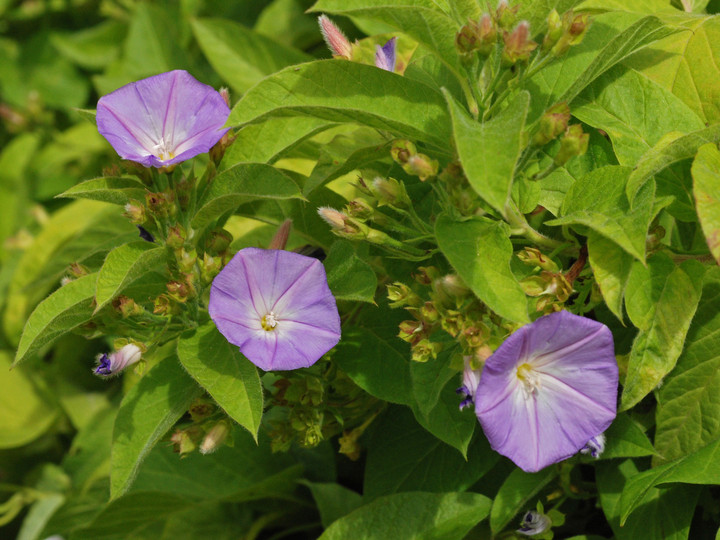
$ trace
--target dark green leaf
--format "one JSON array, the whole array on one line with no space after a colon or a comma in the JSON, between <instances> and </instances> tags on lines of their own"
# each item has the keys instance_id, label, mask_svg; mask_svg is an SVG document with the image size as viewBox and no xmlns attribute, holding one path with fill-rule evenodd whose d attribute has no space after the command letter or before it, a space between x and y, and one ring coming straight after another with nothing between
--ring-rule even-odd
<instances>
[{"instance_id":1,"label":"dark green leaf","mask_svg":"<svg viewBox=\"0 0 720 540\"><path fill-rule=\"evenodd\" d=\"M497 533L503 530L519 512L535 506L532 500L543 487L556 477L558 470L554 467L548 467L538 473L527 473L519 469L515 469L502 484L493 502L490 518L490 525L493 532Z\"/></svg>"},{"instance_id":2,"label":"dark green leaf","mask_svg":"<svg viewBox=\"0 0 720 540\"><path fill-rule=\"evenodd\" d=\"M335 483L324 483L302 482L309 488L318 507L323 527L327 528L336 520L343 517L362 505L363 496L347 488Z\"/></svg>"}]
</instances>

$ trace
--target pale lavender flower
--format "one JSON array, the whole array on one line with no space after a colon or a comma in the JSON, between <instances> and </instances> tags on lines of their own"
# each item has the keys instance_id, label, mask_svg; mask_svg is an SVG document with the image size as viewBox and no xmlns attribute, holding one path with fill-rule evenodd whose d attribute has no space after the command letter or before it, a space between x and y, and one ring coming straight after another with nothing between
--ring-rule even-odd
<instances>
[{"instance_id":1,"label":"pale lavender flower","mask_svg":"<svg viewBox=\"0 0 720 540\"><path fill-rule=\"evenodd\" d=\"M592 457L598 459L605 449L606 438L604 434L600 434L596 436L591 438L580 451L581 454L588 454Z\"/></svg>"},{"instance_id":2,"label":"pale lavender flower","mask_svg":"<svg viewBox=\"0 0 720 540\"><path fill-rule=\"evenodd\" d=\"M459 406L460 410L462 410L467 407L474 405L474 399L480 379L481 370L476 370L472 368L471 361L472 356L464 356L464 368L462 376L462 386L456 389L456 393L464 397Z\"/></svg>"},{"instance_id":3,"label":"pale lavender flower","mask_svg":"<svg viewBox=\"0 0 720 540\"><path fill-rule=\"evenodd\" d=\"M333 55L347 59L350 59L352 55L352 46L341 30L325 15L318 16L318 22L324 39L328 47Z\"/></svg>"},{"instance_id":4,"label":"pale lavender flower","mask_svg":"<svg viewBox=\"0 0 720 540\"><path fill-rule=\"evenodd\" d=\"M396 62L396 42L397 38L393 37L383 47L376 45L375 64L377 67L391 72L395 72Z\"/></svg>"},{"instance_id":5,"label":"pale lavender flower","mask_svg":"<svg viewBox=\"0 0 720 540\"><path fill-rule=\"evenodd\" d=\"M139 361L142 355L142 350L136 345L131 343L124 346L119 350L109 354L103 353L97 357L98 365L94 371L94 374L105 377L115 375Z\"/></svg>"},{"instance_id":6,"label":"pale lavender flower","mask_svg":"<svg viewBox=\"0 0 720 540\"><path fill-rule=\"evenodd\" d=\"M528 536L532 536L540 534L544 532L551 527L552 523L549 517L546 515L537 511L529 511L524 514L521 526L516 532Z\"/></svg>"},{"instance_id":7,"label":"pale lavender flower","mask_svg":"<svg viewBox=\"0 0 720 540\"><path fill-rule=\"evenodd\" d=\"M475 397L476 414L493 449L506 456L527 472L535 472L575 454L591 439L607 429L616 415L618 375L611 332L605 325L564 311L544 316L518 330L508 338L486 362Z\"/></svg>"},{"instance_id":8,"label":"pale lavender flower","mask_svg":"<svg viewBox=\"0 0 720 540\"><path fill-rule=\"evenodd\" d=\"M241 352L254 364L264 370L287 370L311 366L340 340L340 320L335 300L328 286L324 266L316 259L287 251L246 248L238 252L213 281L210 294L209 313L219 330L229 342L239 347Z\"/></svg>"},{"instance_id":9,"label":"pale lavender flower","mask_svg":"<svg viewBox=\"0 0 720 540\"><path fill-rule=\"evenodd\" d=\"M104 136L122 158L137 162L147 167L164 167L187 160L199 154L208 152L227 132L223 127L229 115L230 111L222 96L211 87L201 83L185 71L177 70L154 76L126 85L103 97L98 102L96 119L99 133Z\"/></svg>"}]
</instances>

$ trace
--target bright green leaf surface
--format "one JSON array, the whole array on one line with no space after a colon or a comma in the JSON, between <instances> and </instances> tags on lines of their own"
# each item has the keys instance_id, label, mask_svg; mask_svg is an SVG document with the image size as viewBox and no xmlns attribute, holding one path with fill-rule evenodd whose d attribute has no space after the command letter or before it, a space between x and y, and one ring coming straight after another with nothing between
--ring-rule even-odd
<instances>
[{"instance_id":1,"label":"bright green leaf surface","mask_svg":"<svg viewBox=\"0 0 720 540\"><path fill-rule=\"evenodd\" d=\"M167 431L187 410L193 400L202 394L202 390L183 369L176 358L171 357L163 360L149 371L125 396L120 406L114 428L111 461L111 498L116 498L125 493L131 486L142 462L156 443Z\"/></svg>"},{"instance_id":2,"label":"bright green leaf surface","mask_svg":"<svg viewBox=\"0 0 720 540\"><path fill-rule=\"evenodd\" d=\"M439 493L409 492L394 494L379 498L368 504L361 507L333 523L321 536L319 540L346 540L350 538L361 538L365 540L461 540L468 531L488 515L490 508L491 500L482 495L473 493Z\"/></svg>"},{"instance_id":3,"label":"bright green leaf surface","mask_svg":"<svg viewBox=\"0 0 720 540\"><path fill-rule=\"evenodd\" d=\"M20 363L54 341L59 337L91 319L92 315L92 303L95 292L96 273L78 278L57 290L39 304L29 317L20 340L13 365Z\"/></svg>"},{"instance_id":4,"label":"bright green leaf surface","mask_svg":"<svg viewBox=\"0 0 720 540\"><path fill-rule=\"evenodd\" d=\"M439 247L450 263L479 299L499 315L515 322L528 322L526 296L509 268L513 250L504 224L484 219L472 219L458 222L445 213L437 218L435 229Z\"/></svg>"},{"instance_id":5,"label":"bright green leaf surface","mask_svg":"<svg viewBox=\"0 0 720 540\"><path fill-rule=\"evenodd\" d=\"M284 199L301 197L298 186L291 178L272 166L258 163L240 163L220 173L214 178L212 183L205 193L192 222L194 227L202 227L225 212L237 208L240 204L255 199Z\"/></svg>"},{"instance_id":6,"label":"bright green leaf surface","mask_svg":"<svg viewBox=\"0 0 720 540\"><path fill-rule=\"evenodd\" d=\"M631 210L625 194L625 184L631 172L627 167L609 166L594 170L575 182L566 195L562 209L563 217L546 222L550 226L577 224L586 226L614 242L628 253L640 261L644 260L647 230L653 215L654 183L649 183L643 188Z\"/></svg>"},{"instance_id":7,"label":"bright green leaf surface","mask_svg":"<svg viewBox=\"0 0 720 540\"><path fill-rule=\"evenodd\" d=\"M516 163L520 156L524 126L531 95L522 91L518 96L507 108L487 122L479 123L471 118L450 96L446 95L452 119L455 143L465 173L470 184L476 192L502 215L505 215L506 205L510 194Z\"/></svg>"},{"instance_id":8,"label":"bright green leaf surface","mask_svg":"<svg viewBox=\"0 0 720 540\"><path fill-rule=\"evenodd\" d=\"M538 473L527 473L519 469L514 469L501 486L493 502L490 518L490 526L494 533L502 531L519 512L526 510L528 505L535 507L531 503L532 498L557 475L557 469L553 467L548 467Z\"/></svg>"},{"instance_id":9,"label":"bright green leaf surface","mask_svg":"<svg viewBox=\"0 0 720 540\"><path fill-rule=\"evenodd\" d=\"M706 274L701 300L686 339L684 351L678 360L677 365L658 392L657 425L655 443L659 456L658 463L681 458L699 449L720 437L720 269L712 268Z\"/></svg>"},{"instance_id":10,"label":"bright green leaf surface","mask_svg":"<svg viewBox=\"0 0 720 540\"><path fill-rule=\"evenodd\" d=\"M633 257L612 241L594 231L590 231L587 237L589 260L595 278L599 286L604 299L608 307L619 320L623 322L623 298L626 285L633 263Z\"/></svg>"},{"instance_id":11,"label":"bright green leaf surface","mask_svg":"<svg viewBox=\"0 0 720 540\"><path fill-rule=\"evenodd\" d=\"M368 302L373 303L377 284L377 278L373 270L368 263L357 257L352 243L340 240L334 243L324 262L327 275L328 284L334 296L339 300L348 300Z\"/></svg>"},{"instance_id":12,"label":"bright green leaf surface","mask_svg":"<svg viewBox=\"0 0 720 540\"><path fill-rule=\"evenodd\" d=\"M621 402L621 409L625 410L633 406L657 386L674 367L683 347L684 340L700 299L702 279L705 269L701 263L692 260L686 261L676 268L667 255L657 254L648 261L647 268L635 262L628 281L626 297L626 308L631 319L641 330L635 339L631 352ZM643 306L647 308L641 315L637 310Z\"/></svg>"},{"instance_id":13,"label":"bright green leaf surface","mask_svg":"<svg viewBox=\"0 0 720 540\"><path fill-rule=\"evenodd\" d=\"M144 200L146 189L138 180L128 177L101 177L88 180L80 183L56 197L79 199L89 199L121 205L127 204L130 199L140 200Z\"/></svg>"},{"instance_id":14,"label":"bright green leaf surface","mask_svg":"<svg viewBox=\"0 0 720 540\"><path fill-rule=\"evenodd\" d=\"M213 398L228 415L251 433L256 439L260 424L263 408L263 395L260 381L256 367L240 353L236 346L232 345L217 330L214 324L209 323L196 330L193 334L183 337L178 343L177 352L181 363L188 372Z\"/></svg>"},{"instance_id":15,"label":"bright green leaf surface","mask_svg":"<svg viewBox=\"0 0 720 540\"><path fill-rule=\"evenodd\" d=\"M0 355L0 386L4 389L0 394L0 449L13 448L22 446L34 440L47 430L56 419L57 412L40 394L21 368L10 371L11 359L10 354L3 351Z\"/></svg>"},{"instance_id":16,"label":"bright green leaf surface","mask_svg":"<svg viewBox=\"0 0 720 540\"><path fill-rule=\"evenodd\" d=\"M203 52L213 67L230 85L236 91L242 93L268 75L290 65L308 61L313 58L296 49L285 46L242 25L229 20L217 19L197 19L192 22L192 30Z\"/></svg>"},{"instance_id":17,"label":"bright green leaf surface","mask_svg":"<svg viewBox=\"0 0 720 540\"><path fill-rule=\"evenodd\" d=\"M51 42L58 51L68 59L85 68L94 69L102 69L118 57L121 43L126 33L126 26L118 21L109 20L90 28L72 33L56 33L51 35Z\"/></svg>"},{"instance_id":18,"label":"bright green leaf surface","mask_svg":"<svg viewBox=\"0 0 720 540\"><path fill-rule=\"evenodd\" d=\"M109 253L97 277L97 287L95 296L97 305L94 312L97 312L110 302L134 281L143 275L158 268L167 258L167 250L163 247L158 247L153 243L145 241L139 241L117 247Z\"/></svg>"},{"instance_id":19,"label":"bright green leaf surface","mask_svg":"<svg viewBox=\"0 0 720 540\"><path fill-rule=\"evenodd\" d=\"M605 433L606 439L606 447L598 459L608 459L624 457L637 457L653 455L655 450L651 442L645 434L642 428L626 414L620 413ZM595 459L590 457L587 461L591 462Z\"/></svg>"},{"instance_id":20,"label":"bright green leaf surface","mask_svg":"<svg viewBox=\"0 0 720 540\"><path fill-rule=\"evenodd\" d=\"M228 120L228 125L242 125L258 121L270 115L298 113L334 122L346 122L362 124L415 139L425 140L443 149L450 148L451 130L444 100L440 94L423 84L371 66L333 60L321 60L285 69L267 78L247 92L234 107Z\"/></svg>"},{"instance_id":21,"label":"bright green leaf surface","mask_svg":"<svg viewBox=\"0 0 720 540\"><path fill-rule=\"evenodd\" d=\"M697 155L692 165L693 189L697 212L708 246L712 254L720 265L720 152L716 144L708 144L699 148Z\"/></svg>"},{"instance_id":22,"label":"bright green leaf surface","mask_svg":"<svg viewBox=\"0 0 720 540\"><path fill-rule=\"evenodd\" d=\"M35 502L31 505L27 515L23 521L22 527L18 534L16 540L37 540L41 538L40 534L47 523L52 516L65 501L66 497L60 494L47 494Z\"/></svg>"}]
</instances>

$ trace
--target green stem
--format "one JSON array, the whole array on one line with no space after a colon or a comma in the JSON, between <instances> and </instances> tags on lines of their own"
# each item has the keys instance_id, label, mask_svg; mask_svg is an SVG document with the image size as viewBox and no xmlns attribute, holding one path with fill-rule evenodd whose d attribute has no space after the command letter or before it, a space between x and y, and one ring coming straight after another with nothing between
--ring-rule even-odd
<instances>
[{"instance_id":1,"label":"green stem","mask_svg":"<svg viewBox=\"0 0 720 540\"><path fill-rule=\"evenodd\" d=\"M552 249L560 247L564 243L546 236L542 234L530 226L525 217L516 207L506 207L505 218L512 228L516 230L518 235L520 234L531 240L537 245Z\"/></svg>"}]
</instances>

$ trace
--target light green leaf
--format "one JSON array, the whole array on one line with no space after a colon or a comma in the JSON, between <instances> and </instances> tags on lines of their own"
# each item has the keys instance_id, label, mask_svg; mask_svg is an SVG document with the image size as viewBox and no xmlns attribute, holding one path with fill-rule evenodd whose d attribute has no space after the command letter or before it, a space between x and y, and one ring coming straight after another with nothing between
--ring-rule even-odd
<instances>
[{"instance_id":1,"label":"light green leaf","mask_svg":"<svg viewBox=\"0 0 720 540\"><path fill-rule=\"evenodd\" d=\"M56 196L57 198L89 199L121 205L127 204L131 199L140 200L144 200L146 190L144 186L134 178L126 177L99 177L82 182Z\"/></svg>"},{"instance_id":2,"label":"light green leaf","mask_svg":"<svg viewBox=\"0 0 720 540\"><path fill-rule=\"evenodd\" d=\"M29 317L23 331L13 365L14 366L25 360L66 333L89 321L92 317L92 303L95 291L96 274L90 274L73 281L57 290L39 304Z\"/></svg>"},{"instance_id":3,"label":"light green leaf","mask_svg":"<svg viewBox=\"0 0 720 540\"><path fill-rule=\"evenodd\" d=\"M448 149L451 136L451 130L443 97L428 86L372 66L333 60L322 60L287 68L265 79L246 93L233 109L227 123L233 126L257 122L271 115L303 114L332 122L346 122L362 124L414 139L424 140L442 149Z\"/></svg>"},{"instance_id":4,"label":"light green leaf","mask_svg":"<svg viewBox=\"0 0 720 540\"><path fill-rule=\"evenodd\" d=\"M589 260L595 278L608 308L622 322L623 320L623 299L626 285L634 259L615 243L594 231L590 231L587 236L587 241Z\"/></svg>"},{"instance_id":5,"label":"light green leaf","mask_svg":"<svg viewBox=\"0 0 720 540\"><path fill-rule=\"evenodd\" d=\"M219 19L195 19L191 24L193 32L203 52L216 72L237 92L243 93L266 76L288 66L313 59L297 49L285 46L242 25L229 20Z\"/></svg>"},{"instance_id":6,"label":"light green leaf","mask_svg":"<svg viewBox=\"0 0 720 540\"><path fill-rule=\"evenodd\" d=\"M674 164L686 159L693 158L701 146L710 143L717 144L720 140L720 123L685 135L675 132L669 133L641 157L628 179L626 189L627 196L633 207L637 204L635 200L640 190L652 177Z\"/></svg>"},{"instance_id":7,"label":"light green leaf","mask_svg":"<svg viewBox=\"0 0 720 540\"><path fill-rule=\"evenodd\" d=\"M69 60L85 68L93 70L102 69L112 62L119 56L121 43L127 31L125 24L112 20L108 20L92 27L70 33L55 33L51 35L51 42L56 49Z\"/></svg>"},{"instance_id":8,"label":"light green leaf","mask_svg":"<svg viewBox=\"0 0 720 540\"><path fill-rule=\"evenodd\" d=\"M598 459L608 459L624 457L638 457L647 456L655 454L655 450L651 442L645 434L642 428L625 413L620 413L605 432L606 440L606 447ZM585 459L589 462L593 462L596 458L589 457Z\"/></svg>"},{"instance_id":9,"label":"light green leaf","mask_svg":"<svg viewBox=\"0 0 720 540\"><path fill-rule=\"evenodd\" d=\"M692 260L686 261L676 268L667 255L657 254L648 261L647 268L636 262L633 266L627 286L626 299L626 308L631 319L641 330L635 339L631 352L620 406L621 410L629 409L655 388L674 367L681 352L686 335L700 299L703 273L705 269L701 263ZM648 309L641 315L638 310L643 306Z\"/></svg>"},{"instance_id":10,"label":"light green leaf","mask_svg":"<svg viewBox=\"0 0 720 540\"><path fill-rule=\"evenodd\" d=\"M716 144L707 144L700 147L692 166L693 189L698 217L711 253L720 265L720 152Z\"/></svg>"},{"instance_id":11,"label":"light green leaf","mask_svg":"<svg viewBox=\"0 0 720 540\"><path fill-rule=\"evenodd\" d=\"M240 204L256 199L285 199L301 197L299 188L292 179L277 169L269 165L256 163L240 163L216 175L210 186L204 194L197 211L192 221L194 227L199 228L217 218L225 212L236 209Z\"/></svg>"},{"instance_id":12,"label":"light green leaf","mask_svg":"<svg viewBox=\"0 0 720 540\"><path fill-rule=\"evenodd\" d=\"M707 485L720 485L720 438L689 455L666 464L638 474L630 478L623 490L620 501L621 515L620 523L623 524L630 514L642 501L652 487L676 483Z\"/></svg>"},{"instance_id":13,"label":"light green leaf","mask_svg":"<svg viewBox=\"0 0 720 540\"><path fill-rule=\"evenodd\" d=\"M452 119L455 143L461 163L470 184L477 193L504 216L512 184L516 164L524 145L522 139L530 98L529 93L522 91L509 106L487 122L479 123L471 118L455 101L450 95L445 93Z\"/></svg>"},{"instance_id":14,"label":"light green leaf","mask_svg":"<svg viewBox=\"0 0 720 540\"><path fill-rule=\"evenodd\" d=\"M4 389L0 395L0 449L20 447L34 440L48 430L57 417L57 412L42 396L22 369L18 368L11 371L11 358L9 352L0 351L0 385Z\"/></svg>"},{"instance_id":15,"label":"light green leaf","mask_svg":"<svg viewBox=\"0 0 720 540\"><path fill-rule=\"evenodd\" d=\"M507 229L502 223L480 218L458 221L446 214L441 214L436 221L435 230L439 247L450 263L479 299L499 315L512 321L524 323L528 321L526 296L510 269L510 261L513 251Z\"/></svg>"},{"instance_id":16,"label":"light green leaf","mask_svg":"<svg viewBox=\"0 0 720 540\"><path fill-rule=\"evenodd\" d=\"M502 484L493 502L490 518L490 526L493 532L497 533L503 530L519 512L526 510L528 506L535 507L531 502L532 498L557 475L558 471L553 467L548 467L536 473L527 473L519 469L514 469Z\"/></svg>"},{"instance_id":17,"label":"light green leaf","mask_svg":"<svg viewBox=\"0 0 720 540\"><path fill-rule=\"evenodd\" d=\"M125 395L120 406L114 427L111 460L110 490L112 500L126 493L134 481L142 462L156 443L187 410L193 400L202 395L202 390L183 369L176 357L169 357L157 364Z\"/></svg>"},{"instance_id":18,"label":"light green leaf","mask_svg":"<svg viewBox=\"0 0 720 540\"><path fill-rule=\"evenodd\" d=\"M680 458L700 449L720 436L720 404L717 398L720 393L720 270L716 267L707 270L701 300L686 339L685 348L678 360L677 365L657 393L658 402L655 444L659 455L655 462L659 464Z\"/></svg>"},{"instance_id":19,"label":"light green leaf","mask_svg":"<svg viewBox=\"0 0 720 540\"><path fill-rule=\"evenodd\" d=\"M363 487L365 496L370 498L391 493L413 491L445 492L466 490L492 468L499 458L498 454L490 449L488 442L483 435L477 434L469 448L466 460L453 448L439 440L418 424L406 407L390 407L376 423L371 439L367 443L368 450ZM473 411L464 411L465 415L475 422ZM459 401L456 395L455 408Z\"/></svg>"},{"instance_id":20,"label":"light green leaf","mask_svg":"<svg viewBox=\"0 0 720 540\"><path fill-rule=\"evenodd\" d=\"M546 223L552 226L575 224L586 226L614 242L628 253L640 261L644 261L647 230L653 217L654 182L649 183L643 188L631 210L625 194L625 185L631 171L628 167L608 166L592 171L574 183L566 195L562 209L562 217Z\"/></svg>"},{"instance_id":21,"label":"light green leaf","mask_svg":"<svg viewBox=\"0 0 720 540\"><path fill-rule=\"evenodd\" d=\"M720 122L720 105L717 92L720 82L720 21L717 16L683 16L682 18L668 19L669 24L682 24L676 33L636 53L626 60L625 64L641 73L678 97L696 113L708 126Z\"/></svg>"},{"instance_id":22,"label":"light green leaf","mask_svg":"<svg viewBox=\"0 0 720 540\"><path fill-rule=\"evenodd\" d=\"M66 499L64 495L57 493L48 493L33 503L24 519L16 540L39 540L44 537L39 536L47 523L56 511L62 506Z\"/></svg>"},{"instance_id":23,"label":"light green leaf","mask_svg":"<svg viewBox=\"0 0 720 540\"><path fill-rule=\"evenodd\" d=\"M363 496L341 485L333 483L318 483L305 481L301 482L308 487L311 492L319 511L323 527L327 528L336 520L343 517L362 505Z\"/></svg>"},{"instance_id":24,"label":"light green leaf","mask_svg":"<svg viewBox=\"0 0 720 540\"><path fill-rule=\"evenodd\" d=\"M356 255L353 245L349 242L343 240L334 242L324 262L327 275L328 284L334 296L339 300L350 300L374 303L374 297L377 286L377 278L371 266Z\"/></svg>"},{"instance_id":25,"label":"light green leaf","mask_svg":"<svg viewBox=\"0 0 720 540\"><path fill-rule=\"evenodd\" d=\"M442 493L406 492L381 497L359 508L335 522L320 536L319 540L346 540L350 538L361 538L365 540L386 540L390 538L394 540L460 540L478 523L487 517L491 502L487 497L474 493Z\"/></svg>"},{"instance_id":26,"label":"light green leaf","mask_svg":"<svg viewBox=\"0 0 720 540\"><path fill-rule=\"evenodd\" d=\"M245 357L218 332L214 324L207 323L196 330L193 334L182 337L178 342L177 351L181 363L188 372L213 398L222 409L234 420L249 431L256 440L263 412L263 393L257 370Z\"/></svg>"},{"instance_id":27,"label":"light green leaf","mask_svg":"<svg viewBox=\"0 0 720 540\"><path fill-rule=\"evenodd\" d=\"M139 241L119 246L110 252L97 275L97 287L95 295L97 305L95 309L95 314L110 302L128 286L141 276L158 268L168 257L166 248L160 247L153 243L145 241Z\"/></svg>"}]
</instances>

